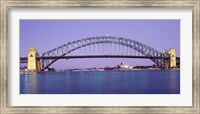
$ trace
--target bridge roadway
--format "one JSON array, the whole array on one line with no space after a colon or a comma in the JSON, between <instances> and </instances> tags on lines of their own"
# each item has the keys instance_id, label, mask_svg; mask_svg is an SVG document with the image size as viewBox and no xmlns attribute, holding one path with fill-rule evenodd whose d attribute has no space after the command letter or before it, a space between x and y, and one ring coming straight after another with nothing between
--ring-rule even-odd
<instances>
[{"instance_id":1,"label":"bridge roadway","mask_svg":"<svg viewBox=\"0 0 200 114\"><path fill-rule=\"evenodd\" d=\"M70 59L85 58L136 58L151 59L161 59L170 58L168 57L159 57L145 56L141 56L125 55L73 55L75 56L71 55L69 56L57 56L41 57L36 57L39 59ZM26 57L20 57L20 62L22 63L26 63L28 58ZM178 59L180 59L180 57L175 57Z\"/></svg>"}]
</instances>

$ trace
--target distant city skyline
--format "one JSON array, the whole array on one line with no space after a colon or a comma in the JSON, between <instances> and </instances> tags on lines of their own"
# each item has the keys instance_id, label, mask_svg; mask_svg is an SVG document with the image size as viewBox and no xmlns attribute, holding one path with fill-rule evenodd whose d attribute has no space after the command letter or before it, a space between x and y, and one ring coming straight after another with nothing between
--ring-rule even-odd
<instances>
[{"instance_id":1,"label":"distant city skyline","mask_svg":"<svg viewBox=\"0 0 200 114\"><path fill-rule=\"evenodd\" d=\"M180 20L20 20L20 56L27 56L28 51L28 47L33 47L37 48L40 54L54 48L72 41L89 37L98 36L104 36L108 35L113 36L118 36L138 41L154 48L160 51L167 50L170 48L175 48L177 56L180 56ZM57 69L76 68L101 67L108 66L114 66L122 62L126 64L131 66L140 65L152 65L154 64L151 60L147 59L140 59L108 58L99 58L93 59L79 59L63 60L59 60L49 67Z\"/></svg>"}]
</instances>

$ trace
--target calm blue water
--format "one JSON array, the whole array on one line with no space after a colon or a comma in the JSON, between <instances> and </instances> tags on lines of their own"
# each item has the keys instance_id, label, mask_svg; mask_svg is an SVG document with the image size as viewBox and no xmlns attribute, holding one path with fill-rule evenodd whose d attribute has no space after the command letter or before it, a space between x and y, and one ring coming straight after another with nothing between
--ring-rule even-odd
<instances>
[{"instance_id":1,"label":"calm blue water","mask_svg":"<svg viewBox=\"0 0 200 114\"><path fill-rule=\"evenodd\" d=\"M133 71L87 71L65 72L42 73L28 75L26 74L20 74L20 93L23 94L180 94L180 70L135 70Z\"/></svg>"}]
</instances>

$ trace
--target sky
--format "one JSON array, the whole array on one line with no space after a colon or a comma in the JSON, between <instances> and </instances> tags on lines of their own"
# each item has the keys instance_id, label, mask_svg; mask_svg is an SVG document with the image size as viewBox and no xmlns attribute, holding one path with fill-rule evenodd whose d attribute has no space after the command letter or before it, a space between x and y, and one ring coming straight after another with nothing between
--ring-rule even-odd
<instances>
[{"instance_id":1,"label":"sky","mask_svg":"<svg viewBox=\"0 0 200 114\"><path fill-rule=\"evenodd\" d=\"M138 41L152 47L158 51L162 51L173 47L176 51L177 56L180 56L180 20L20 20L20 56L27 56L29 47L34 47L38 49L39 53L42 53L50 50L54 48L72 41L89 37L98 36L104 36L108 35L113 36L118 36ZM140 59L110 58L97 58L93 59L78 59L62 60L58 60L49 67L57 69L82 68L96 67L115 66L122 62L131 66L142 65L152 65L154 64L151 60L147 59Z\"/></svg>"}]
</instances>

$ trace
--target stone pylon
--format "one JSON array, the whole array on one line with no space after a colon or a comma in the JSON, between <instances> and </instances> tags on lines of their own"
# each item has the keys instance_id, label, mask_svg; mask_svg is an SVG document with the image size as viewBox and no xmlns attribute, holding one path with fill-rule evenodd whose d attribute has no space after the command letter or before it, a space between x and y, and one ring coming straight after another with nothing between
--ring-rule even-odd
<instances>
[{"instance_id":1,"label":"stone pylon","mask_svg":"<svg viewBox=\"0 0 200 114\"><path fill-rule=\"evenodd\" d=\"M39 57L39 54L36 48L30 47L28 50L28 71L36 72L40 72L41 70L41 64L39 59L36 58Z\"/></svg>"},{"instance_id":2,"label":"stone pylon","mask_svg":"<svg viewBox=\"0 0 200 114\"><path fill-rule=\"evenodd\" d=\"M168 59L164 59L164 62L163 60L164 64L164 68L168 69L169 68L176 68L176 54L175 49L171 48L168 50L164 50L165 55L166 54L169 54L170 56L170 58Z\"/></svg>"}]
</instances>

